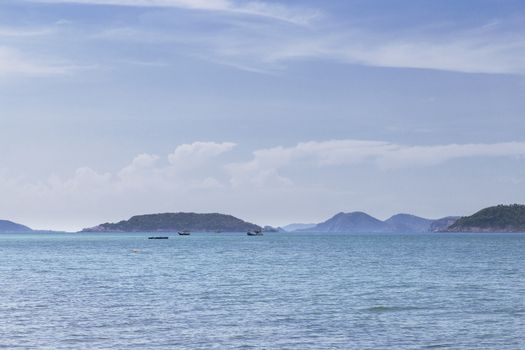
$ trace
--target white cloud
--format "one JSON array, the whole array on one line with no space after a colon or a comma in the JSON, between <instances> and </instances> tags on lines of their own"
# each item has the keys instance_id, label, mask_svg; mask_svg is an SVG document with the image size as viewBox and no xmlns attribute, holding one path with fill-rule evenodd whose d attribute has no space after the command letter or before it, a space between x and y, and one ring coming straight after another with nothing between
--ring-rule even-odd
<instances>
[{"instance_id":1,"label":"white cloud","mask_svg":"<svg viewBox=\"0 0 525 350\"><path fill-rule=\"evenodd\" d=\"M83 167L76 170L74 177L68 179L62 183L62 189L66 192L90 192L102 190L107 190L109 185L112 178L112 175L108 173L100 174L88 167Z\"/></svg>"},{"instance_id":2,"label":"white cloud","mask_svg":"<svg viewBox=\"0 0 525 350\"><path fill-rule=\"evenodd\" d=\"M115 180L114 187L122 190L135 189L141 189L145 190L150 189L152 184L159 185L166 185L162 183L162 169L158 168L157 164L160 157L156 155L152 155L144 153L135 157L130 164L126 166L118 172Z\"/></svg>"},{"instance_id":3,"label":"white cloud","mask_svg":"<svg viewBox=\"0 0 525 350\"><path fill-rule=\"evenodd\" d=\"M83 186L90 184L97 187L106 187L113 193L120 193L128 191L145 191L162 192L185 191L197 188L218 188L223 185L213 176L218 175L215 167L208 168L209 164L218 156L233 149L236 144L229 142L195 142L190 144L183 144L176 147L175 151L167 156L167 162L160 163L161 156L144 153L137 155L130 163L114 174L99 174L88 167L79 169L72 178L62 182L64 191L74 191Z\"/></svg>"},{"instance_id":4,"label":"white cloud","mask_svg":"<svg viewBox=\"0 0 525 350\"><path fill-rule=\"evenodd\" d=\"M178 146L172 154L168 155L169 162L158 164L161 159L158 155L141 154L134 158L131 163L114 174L97 172L87 167L79 168L73 177L63 180L52 178L46 187L66 193L74 193L90 189L102 189L112 191L144 190L165 191L185 191L198 188L224 188L228 183L217 180L227 175L230 185L234 188L249 186L260 188L278 188L294 186L294 181L283 176L278 172L295 165L304 165L311 168L321 168L339 166L354 166L365 163L374 165L384 170L396 168L425 167L438 165L454 159L477 157L518 157L525 156L525 143L513 142L486 144L456 144L423 146L419 145L404 145L380 141L354 140L307 141L291 147L277 147L253 151L253 158L248 161L233 163L220 162L212 167L206 167L218 156L231 150L235 143L197 142Z\"/></svg>"},{"instance_id":5,"label":"white cloud","mask_svg":"<svg viewBox=\"0 0 525 350\"><path fill-rule=\"evenodd\" d=\"M205 162L210 158L220 155L233 149L236 145L235 143L227 142L220 143L214 142L195 142L191 144L184 144L177 147L174 152L168 155L168 159L172 165L183 168L191 167Z\"/></svg>"},{"instance_id":6,"label":"white cloud","mask_svg":"<svg viewBox=\"0 0 525 350\"><path fill-rule=\"evenodd\" d=\"M503 143L483 144L455 144L431 146L397 146L396 150L386 152L378 157L377 161L379 165L385 168L394 167L419 166L431 166L440 164L450 160L463 158L476 157L520 157L525 155L525 143L521 142L507 142Z\"/></svg>"},{"instance_id":7,"label":"white cloud","mask_svg":"<svg viewBox=\"0 0 525 350\"><path fill-rule=\"evenodd\" d=\"M12 48L0 46L0 75L16 75L39 76L62 75L69 74L75 70L81 68L72 65L58 62L53 62L48 60L36 58L33 55L22 53L18 50Z\"/></svg>"},{"instance_id":8,"label":"white cloud","mask_svg":"<svg viewBox=\"0 0 525 350\"><path fill-rule=\"evenodd\" d=\"M199 189L211 189L224 188L224 184L212 177L208 177L203 180L197 183L192 187Z\"/></svg>"},{"instance_id":9,"label":"white cloud","mask_svg":"<svg viewBox=\"0 0 525 350\"><path fill-rule=\"evenodd\" d=\"M365 50L357 50L351 47L344 48L338 53L343 60L360 63L371 66L406 68L431 69L469 73L485 73L492 74L497 73L510 74L514 73L525 74L525 61L515 58L525 52L525 45L517 41L511 41L503 44L477 38L453 39L447 42L429 42L414 40L385 42Z\"/></svg>"},{"instance_id":10,"label":"white cloud","mask_svg":"<svg viewBox=\"0 0 525 350\"><path fill-rule=\"evenodd\" d=\"M100 173L89 167L82 167L76 170L73 176L64 179L57 176L51 176L48 181L31 184L24 186L28 191L45 195L85 196L102 195L109 197L119 196L128 192L134 192L143 193L149 191L154 195L161 193L185 192L194 189L205 189L220 188L224 185L214 177L220 174L222 167L208 167L208 163L213 161L213 158L231 150L236 144L228 142L219 143L213 142L197 142L190 144L183 144L179 146L161 162L162 158L157 155L144 153L136 156L130 163L114 173Z\"/></svg>"},{"instance_id":11,"label":"white cloud","mask_svg":"<svg viewBox=\"0 0 525 350\"><path fill-rule=\"evenodd\" d=\"M525 53L525 45L521 33L503 38L494 33L490 35L479 35L475 33L452 33L439 37L429 33L416 35L403 33L393 37L377 34L373 34L365 29L353 28L346 28L340 33L322 30L299 34L295 33L275 33L275 37L268 36L256 41L250 41L249 37L238 36L230 41L222 41L224 48L215 52L227 54L233 58L242 58L265 65L290 63L295 60L308 59L320 59L352 64L379 67L426 69L470 73L505 74L525 74L525 62L522 58ZM419 31L414 29L414 34Z\"/></svg>"},{"instance_id":12,"label":"white cloud","mask_svg":"<svg viewBox=\"0 0 525 350\"><path fill-rule=\"evenodd\" d=\"M302 9L294 9L280 4L257 1L244 2L228 0L32 0L33 2L56 3L72 3L88 5L106 5L125 6L148 7L172 7L189 9L194 10L219 11L265 17L297 24L306 24L319 15L318 11Z\"/></svg>"},{"instance_id":13,"label":"white cloud","mask_svg":"<svg viewBox=\"0 0 525 350\"><path fill-rule=\"evenodd\" d=\"M124 177L129 174L133 174L154 168L159 158L157 155L152 155L144 153L135 157L129 165L125 167L119 172L119 176Z\"/></svg>"},{"instance_id":14,"label":"white cloud","mask_svg":"<svg viewBox=\"0 0 525 350\"><path fill-rule=\"evenodd\" d=\"M508 35L499 34L497 27L491 32L476 30L456 30L438 34L434 33L426 33L424 29L414 28L411 32L396 33L378 33L365 28L349 26L335 28L320 21L308 27L293 28L266 23L223 22L211 32L205 30L195 31L186 31L182 28L173 32L146 30L138 28L117 28L109 29L98 35L103 39L124 40L161 45L165 43L180 45L188 53L198 58L248 71L260 73L278 72L296 60L326 60L344 63L379 67L427 69L469 73L504 74L525 74L525 43L520 32Z\"/></svg>"},{"instance_id":15,"label":"white cloud","mask_svg":"<svg viewBox=\"0 0 525 350\"><path fill-rule=\"evenodd\" d=\"M0 37L31 37L47 35L51 34L54 30L47 28L33 29L25 28L19 29L21 28L4 27L0 27Z\"/></svg>"},{"instance_id":16,"label":"white cloud","mask_svg":"<svg viewBox=\"0 0 525 350\"><path fill-rule=\"evenodd\" d=\"M320 16L321 10L300 8L283 3L258 1L208 0L28 0L33 2L58 3L72 3L88 5L110 5L144 7L168 7L228 14L249 15L280 20L284 22L253 21L250 17L227 20L221 16L208 16L205 20L216 25L210 26L187 26L184 21L174 27L156 28L150 25L143 29L140 24L132 26L125 24L96 33L90 32L86 37L107 40L123 40L156 45L168 44L193 57L251 72L264 73L278 72L295 60L315 59L378 67L429 69L467 73L508 74L525 74L525 47L522 30L509 31L505 26L505 21L497 22L459 29L443 26L439 32L427 27L413 27L410 31L396 29L380 31L355 23L339 23L338 14ZM290 26L289 23L309 25Z\"/></svg>"},{"instance_id":17,"label":"white cloud","mask_svg":"<svg viewBox=\"0 0 525 350\"><path fill-rule=\"evenodd\" d=\"M253 153L253 157L250 161L231 164L227 166L231 176L231 182L233 186L251 186L255 185L260 187L293 184L292 180L280 175L279 171L298 163L305 163L311 167L344 166L355 165L361 163L373 164L384 170L395 168L434 166L454 159L474 157L500 157L525 156L525 142L512 142L488 144L456 144L421 146L403 145L381 141L353 140L331 140L322 142L315 141L300 143L292 147L278 147L258 150Z\"/></svg>"}]
</instances>

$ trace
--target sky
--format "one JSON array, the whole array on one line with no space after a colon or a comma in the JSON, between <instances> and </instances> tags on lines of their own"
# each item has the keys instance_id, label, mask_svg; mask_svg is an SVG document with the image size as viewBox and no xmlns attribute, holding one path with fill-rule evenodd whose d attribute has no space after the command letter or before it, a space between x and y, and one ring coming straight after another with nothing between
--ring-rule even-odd
<instances>
[{"instance_id":1,"label":"sky","mask_svg":"<svg viewBox=\"0 0 525 350\"><path fill-rule=\"evenodd\" d=\"M525 192L525 3L520 0L331 0L247 1L237 0L1 0L0 5L0 216L38 229L77 230L146 213L186 211L227 213L261 225L284 225L295 222L321 222L339 212L364 211L383 220L399 212L434 218L450 215L469 215L483 207L503 203L524 203Z\"/></svg>"}]
</instances>

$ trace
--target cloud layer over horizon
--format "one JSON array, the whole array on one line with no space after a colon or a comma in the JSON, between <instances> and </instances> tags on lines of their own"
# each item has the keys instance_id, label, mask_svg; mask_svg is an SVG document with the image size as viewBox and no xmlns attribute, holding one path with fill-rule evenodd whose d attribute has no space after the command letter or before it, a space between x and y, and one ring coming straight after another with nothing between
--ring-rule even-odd
<instances>
[{"instance_id":1,"label":"cloud layer over horizon","mask_svg":"<svg viewBox=\"0 0 525 350\"><path fill-rule=\"evenodd\" d=\"M114 221L122 219L126 212L135 214L164 211L200 211L201 207L213 212L244 213L246 204L260 200L257 206L272 206L271 211L286 211L288 205L295 205L288 197L296 193L312 191L327 197L342 190L336 185L324 185L318 188L315 181L307 182L295 178L290 170L298 167L307 172L315 171L322 174L335 166L340 174L349 174L363 162L376 169L371 171L386 174L397 171L401 168L434 168L457 159L479 158L488 161L493 157L520 160L525 158L525 142L515 142L486 144L404 145L381 141L357 140L305 141L289 147L280 146L253 151L251 159L224 158L238 145L231 142L196 142L178 145L174 151L166 156L143 153L133 158L130 163L115 172L101 172L86 166L77 169L72 176L64 177L50 175L47 181L33 183L14 178L0 177L0 188L6 198L18 198L17 206L6 202L0 209L4 213L14 213L22 207L56 201L57 207L43 208L38 205L33 209L51 220L56 215L58 220L65 215L75 220L62 228L82 229L73 222L82 222L85 226L92 215L105 217ZM332 211L349 211L347 207L337 205ZM225 198L236 198L237 203L222 203ZM271 197L261 197L261 193L272 193ZM321 220L319 216L309 220ZM417 212L418 208L414 207L412 212Z\"/></svg>"}]
</instances>

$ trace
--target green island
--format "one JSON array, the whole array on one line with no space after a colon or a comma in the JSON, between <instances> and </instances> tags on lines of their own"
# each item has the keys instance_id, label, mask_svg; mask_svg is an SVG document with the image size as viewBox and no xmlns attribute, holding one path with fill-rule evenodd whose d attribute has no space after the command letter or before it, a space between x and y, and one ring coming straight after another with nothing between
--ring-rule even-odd
<instances>
[{"instance_id":1,"label":"green island","mask_svg":"<svg viewBox=\"0 0 525 350\"><path fill-rule=\"evenodd\" d=\"M124 220L117 223L106 223L90 228L86 228L81 232L140 232L149 231L166 232L184 230L203 232L243 232L253 230L261 230L260 226L244 221L231 215L215 213L170 213L150 214L133 216L128 220Z\"/></svg>"},{"instance_id":2,"label":"green island","mask_svg":"<svg viewBox=\"0 0 525 350\"><path fill-rule=\"evenodd\" d=\"M481 210L470 216L462 217L446 229L447 232L525 232L525 205L515 204L510 205L499 205L486 208Z\"/></svg>"}]
</instances>

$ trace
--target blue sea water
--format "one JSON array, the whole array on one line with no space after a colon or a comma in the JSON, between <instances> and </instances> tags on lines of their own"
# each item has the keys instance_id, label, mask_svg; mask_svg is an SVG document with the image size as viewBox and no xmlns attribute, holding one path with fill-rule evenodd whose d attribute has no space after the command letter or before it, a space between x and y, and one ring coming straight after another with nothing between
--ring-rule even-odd
<instances>
[{"instance_id":1,"label":"blue sea water","mask_svg":"<svg viewBox=\"0 0 525 350\"><path fill-rule=\"evenodd\" d=\"M525 234L427 234L423 235L331 234L267 234L261 238L237 234L193 234L187 237L170 234L170 240L148 240L145 234L0 234L0 348L13 349L377 349L525 349Z\"/></svg>"}]
</instances>

